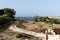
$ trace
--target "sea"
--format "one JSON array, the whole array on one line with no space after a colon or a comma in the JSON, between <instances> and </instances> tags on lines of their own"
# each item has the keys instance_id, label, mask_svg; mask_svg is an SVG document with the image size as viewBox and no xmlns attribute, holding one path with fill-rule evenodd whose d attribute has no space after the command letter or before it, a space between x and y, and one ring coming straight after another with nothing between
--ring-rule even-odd
<instances>
[{"instance_id":1,"label":"sea","mask_svg":"<svg viewBox=\"0 0 60 40\"><path fill-rule=\"evenodd\" d=\"M20 20L30 21L34 21L34 17L15 17L15 19Z\"/></svg>"}]
</instances>

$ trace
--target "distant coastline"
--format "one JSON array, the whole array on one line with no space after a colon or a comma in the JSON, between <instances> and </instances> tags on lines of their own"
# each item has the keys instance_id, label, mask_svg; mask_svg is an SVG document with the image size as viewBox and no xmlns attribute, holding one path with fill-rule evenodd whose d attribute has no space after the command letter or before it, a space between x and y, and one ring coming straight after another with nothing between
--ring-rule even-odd
<instances>
[{"instance_id":1,"label":"distant coastline","mask_svg":"<svg viewBox=\"0 0 60 40\"><path fill-rule=\"evenodd\" d=\"M15 17L15 19L20 20L30 21L34 21L34 17Z\"/></svg>"}]
</instances>

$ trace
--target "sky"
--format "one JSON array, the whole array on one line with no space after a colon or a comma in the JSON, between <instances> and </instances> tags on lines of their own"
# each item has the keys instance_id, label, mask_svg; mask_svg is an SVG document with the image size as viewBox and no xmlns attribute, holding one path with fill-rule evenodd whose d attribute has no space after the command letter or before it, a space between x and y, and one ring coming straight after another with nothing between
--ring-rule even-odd
<instances>
[{"instance_id":1,"label":"sky","mask_svg":"<svg viewBox=\"0 0 60 40\"><path fill-rule=\"evenodd\" d=\"M38 15L39 16L60 16L60 0L0 0L0 9L5 8L12 8L16 10L16 15L14 16L19 17L29 17Z\"/></svg>"}]
</instances>

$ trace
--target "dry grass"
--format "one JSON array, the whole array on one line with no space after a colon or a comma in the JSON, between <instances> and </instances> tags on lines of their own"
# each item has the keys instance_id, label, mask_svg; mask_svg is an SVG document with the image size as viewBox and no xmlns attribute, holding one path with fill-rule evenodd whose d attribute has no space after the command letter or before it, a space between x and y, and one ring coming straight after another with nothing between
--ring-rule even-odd
<instances>
[{"instance_id":1,"label":"dry grass","mask_svg":"<svg viewBox=\"0 0 60 40\"><path fill-rule=\"evenodd\" d=\"M36 22L28 21L30 22L25 23L27 22L23 22L21 23L20 21L17 25L17 27L28 30L32 31L39 32L43 29L51 29L53 26L54 28L58 27L58 29L60 25L58 24L56 24L52 26L52 24L48 23L40 22Z\"/></svg>"},{"instance_id":2,"label":"dry grass","mask_svg":"<svg viewBox=\"0 0 60 40\"><path fill-rule=\"evenodd\" d=\"M16 37L14 36L18 34L18 32L15 32L9 29L5 30L5 31L0 33L0 39L8 39L8 40L12 38L10 37Z\"/></svg>"},{"instance_id":3,"label":"dry grass","mask_svg":"<svg viewBox=\"0 0 60 40\"><path fill-rule=\"evenodd\" d=\"M22 22L18 22L17 26L18 28L22 28L28 30L38 32L40 32L41 28L42 30L43 25L39 25L41 24L34 22L36 23L34 23L30 21L26 23L25 22L21 23Z\"/></svg>"}]
</instances>

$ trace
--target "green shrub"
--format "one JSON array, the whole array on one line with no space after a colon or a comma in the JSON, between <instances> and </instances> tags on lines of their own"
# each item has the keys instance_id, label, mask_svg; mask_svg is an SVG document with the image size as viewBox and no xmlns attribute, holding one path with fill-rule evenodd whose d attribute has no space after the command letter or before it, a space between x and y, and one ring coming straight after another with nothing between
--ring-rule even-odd
<instances>
[{"instance_id":1,"label":"green shrub","mask_svg":"<svg viewBox=\"0 0 60 40\"><path fill-rule=\"evenodd\" d=\"M37 22L38 22L38 18L34 18L34 21Z\"/></svg>"},{"instance_id":2,"label":"green shrub","mask_svg":"<svg viewBox=\"0 0 60 40\"><path fill-rule=\"evenodd\" d=\"M16 35L16 38L30 38L31 36L23 33L21 34Z\"/></svg>"},{"instance_id":3,"label":"green shrub","mask_svg":"<svg viewBox=\"0 0 60 40\"><path fill-rule=\"evenodd\" d=\"M19 34L15 37L18 38L20 38L24 40L26 39L31 40L43 40L41 38L35 37L27 34L21 33L23 34Z\"/></svg>"},{"instance_id":4,"label":"green shrub","mask_svg":"<svg viewBox=\"0 0 60 40\"><path fill-rule=\"evenodd\" d=\"M17 36L16 34L16 38L22 38L24 36L22 34L18 34Z\"/></svg>"}]
</instances>

